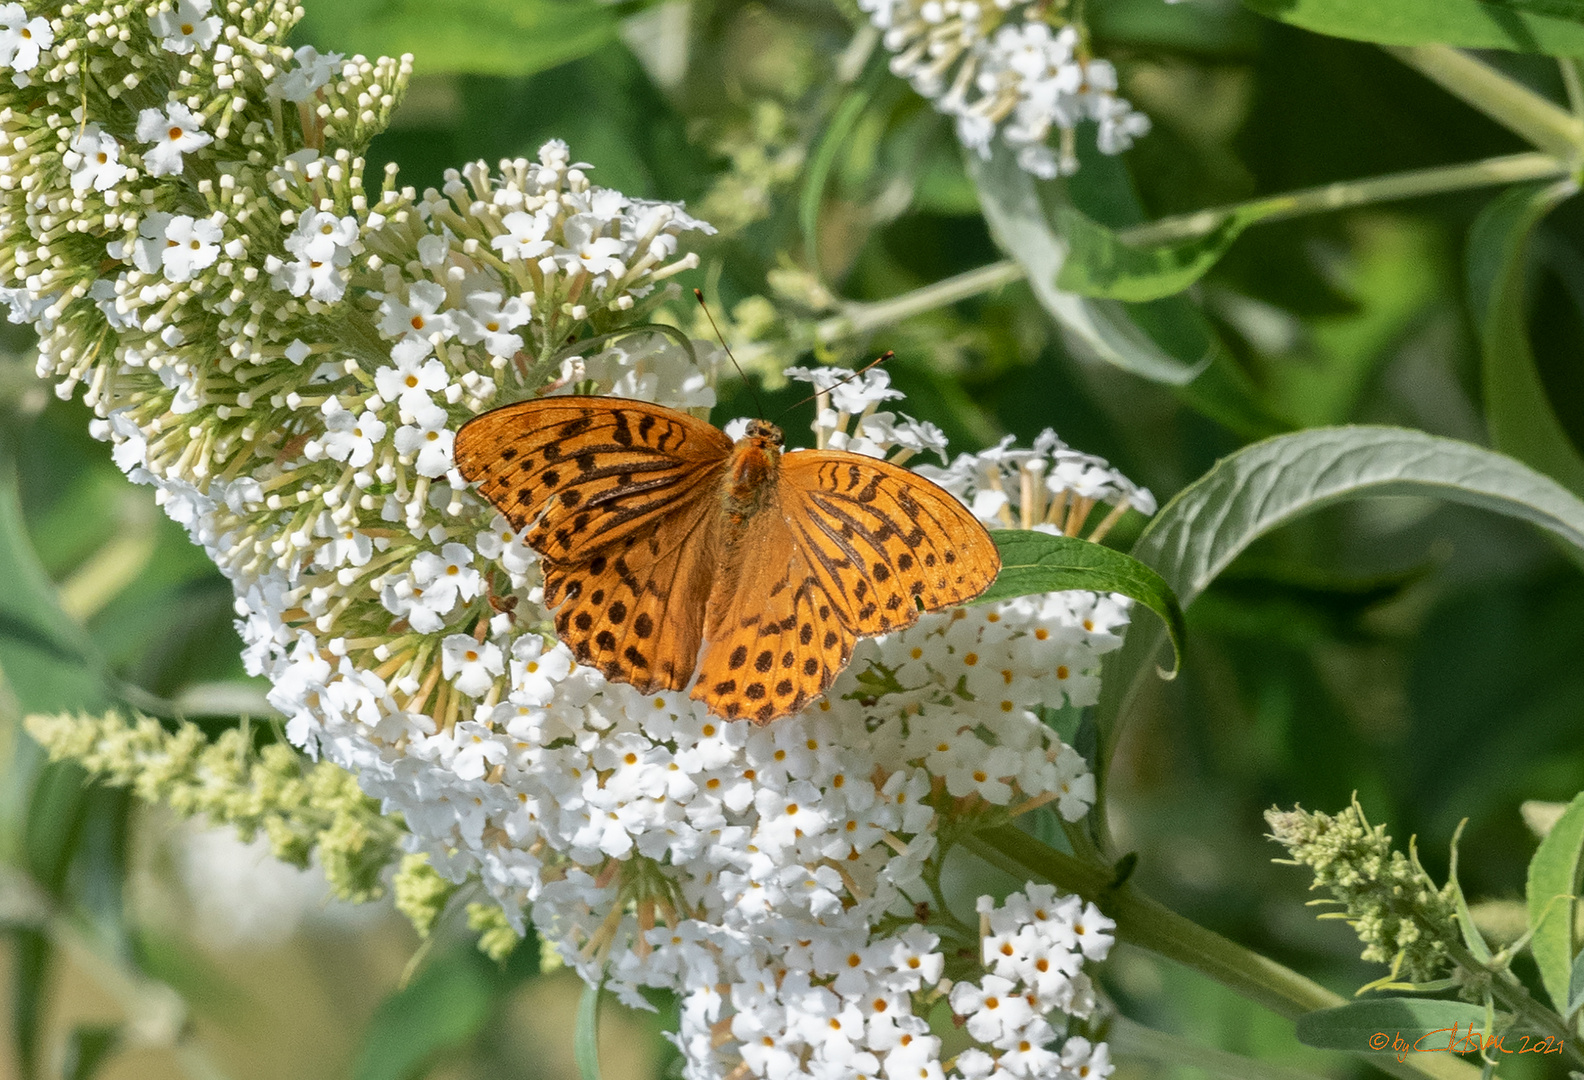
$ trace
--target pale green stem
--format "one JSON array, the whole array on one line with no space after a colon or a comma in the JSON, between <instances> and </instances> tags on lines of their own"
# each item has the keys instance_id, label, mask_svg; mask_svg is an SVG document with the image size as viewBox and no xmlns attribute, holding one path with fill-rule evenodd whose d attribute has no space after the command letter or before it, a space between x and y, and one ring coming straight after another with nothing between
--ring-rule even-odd
<instances>
[{"instance_id":1,"label":"pale green stem","mask_svg":"<svg viewBox=\"0 0 1584 1080\"><path fill-rule=\"evenodd\" d=\"M860 336L869 332L1024 279L1025 273L1021 266L1009 259L968 271L887 300L849 305L843 313L821 321L815 328L815 340L823 346L848 337Z\"/></svg>"},{"instance_id":2,"label":"pale green stem","mask_svg":"<svg viewBox=\"0 0 1584 1080\"><path fill-rule=\"evenodd\" d=\"M1576 163L1584 146L1584 122L1564 109L1481 61L1449 46L1437 44L1401 47L1385 46L1386 51L1464 101L1556 158Z\"/></svg>"},{"instance_id":3,"label":"pale green stem","mask_svg":"<svg viewBox=\"0 0 1584 1080\"><path fill-rule=\"evenodd\" d=\"M1178 1036L1141 1025L1120 1014L1110 1020L1107 1040L1115 1054L1129 1056L1170 1066L1196 1067L1225 1080L1326 1080L1319 1075L1302 1070L1269 1063L1201 1045Z\"/></svg>"},{"instance_id":4,"label":"pale green stem","mask_svg":"<svg viewBox=\"0 0 1584 1080\"><path fill-rule=\"evenodd\" d=\"M1344 1005L1345 999L1296 972L1203 927L1137 892L1130 884L1114 885L1112 871L1054 850L1012 826L981 831L961 841L966 850L1022 880L1045 881L1096 903L1117 925L1117 937L1205 974L1237 993L1291 1020L1311 1011ZM1449 1054L1421 1054L1401 1064L1389 1055L1371 1054L1361 1045L1359 1055L1369 1063L1406 1080L1475 1080L1480 1069Z\"/></svg>"},{"instance_id":5,"label":"pale green stem","mask_svg":"<svg viewBox=\"0 0 1584 1080\"><path fill-rule=\"evenodd\" d=\"M1567 57L1558 59L1559 69L1568 97L1570 108L1574 117L1584 123L1584 71L1581 71L1581 62L1578 58Z\"/></svg>"},{"instance_id":6,"label":"pale green stem","mask_svg":"<svg viewBox=\"0 0 1584 1080\"><path fill-rule=\"evenodd\" d=\"M1118 236L1124 242L1140 247L1191 239L1208 234L1233 216L1248 214L1264 222L1460 190L1513 183L1566 175L1570 167L1550 154L1532 152L1493 158L1471 163L1415 170L1357 181L1345 181L1163 219L1119 231Z\"/></svg>"},{"instance_id":7,"label":"pale green stem","mask_svg":"<svg viewBox=\"0 0 1584 1080\"><path fill-rule=\"evenodd\" d=\"M1566 175L1571 166L1546 153L1524 153L1457 165L1418 170L1357 181L1347 181L1164 218L1117 232L1119 240L1142 247L1205 236L1234 216L1252 214L1268 221L1422 196ZM890 299L852 305L815 325L814 338L821 346L863 334L1024 279L1026 271L1013 260L1003 260L959 274Z\"/></svg>"}]
</instances>

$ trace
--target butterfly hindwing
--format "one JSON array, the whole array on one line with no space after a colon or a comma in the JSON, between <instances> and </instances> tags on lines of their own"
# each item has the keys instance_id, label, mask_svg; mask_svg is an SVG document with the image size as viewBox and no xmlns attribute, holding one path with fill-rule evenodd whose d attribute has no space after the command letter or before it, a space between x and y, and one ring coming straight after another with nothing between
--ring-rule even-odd
<instances>
[{"instance_id":1,"label":"butterfly hindwing","mask_svg":"<svg viewBox=\"0 0 1584 1080\"><path fill-rule=\"evenodd\" d=\"M658 516L684 502L703 485L715 483L733 444L719 429L676 410L633 400L588 396L559 396L527 401L488 412L464 425L457 434L454 451L459 471L519 529L530 529L525 540L545 558L565 563L584 563L599 550L650 530Z\"/></svg>"},{"instance_id":2,"label":"butterfly hindwing","mask_svg":"<svg viewBox=\"0 0 1584 1080\"><path fill-rule=\"evenodd\" d=\"M789 453L782 458L780 477L787 519L820 584L848 629L858 637L889 632L913 624L921 610L935 610L971 599L989 588L1000 568L999 554L983 525L949 492L897 465L863 455L827 450Z\"/></svg>"},{"instance_id":3,"label":"butterfly hindwing","mask_svg":"<svg viewBox=\"0 0 1584 1080\"><path fill-rule=\"evenodd\" d=\"M749 523L741 539L725 557L721 577L710 597L705 650L700 659L698 681L691 694L719 715L764 722L802 710L826 691L850 659L855 637L838 616L782 512L769 508Z\"/></svg>"}]
</instances>

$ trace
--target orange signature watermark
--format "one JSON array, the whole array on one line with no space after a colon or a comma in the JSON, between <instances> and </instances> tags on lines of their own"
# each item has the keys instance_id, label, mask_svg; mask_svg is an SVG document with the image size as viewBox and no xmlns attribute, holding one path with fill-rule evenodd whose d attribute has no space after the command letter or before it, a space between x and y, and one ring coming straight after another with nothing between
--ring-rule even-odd
<instances>
[{"instance_id":1,"label":"orange signature watermark","mask_svg":"<svg viewBox=\"0 0 1584 1080\"><path fill-rule=\"evenodd\" d=\"M1460 1023L1448 1028L1435 1029L1411 1040L1400 1032L1376 1032L1369 1037L1369 1050L1396 1053L1398 1062L1404 1062L1408 1052L1496 1053L1511 1054L1533 1053L1560 1054L1565 1043L1559 1037L1509 1033L1488 1036L1470 1026L1460 1037ZM1444 1045L1435 1037L1446 1035Z\"/></svg>"}]
</instances>

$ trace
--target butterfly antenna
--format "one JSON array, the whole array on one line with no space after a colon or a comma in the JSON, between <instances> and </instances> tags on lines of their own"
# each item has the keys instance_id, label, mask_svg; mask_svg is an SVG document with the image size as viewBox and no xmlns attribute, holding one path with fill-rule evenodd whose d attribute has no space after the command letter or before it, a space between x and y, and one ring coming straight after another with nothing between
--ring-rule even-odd
<instances>
[{"instance_id":1,"label":"butterfly antenna","mask_svg":"<svg viewBox=\"0 0 1584 1080\"><path fill-rule=\"evenodd\" d=\"M894 352L889 350L884 353L863 367L852 372L838 380L829 387L817 390L811 395L788 407L781 415L817 398L820 394L825 393L856 378L876 366L894 357Z\"/></svg>"},{"instance_id":2,"label":"butterfly antenna","mask_svg":"<svg viewBox=\"0 0 1584 1080\"><path fill-rule=\"evenodd\" d=\"M736 360L709 310L707 303L700 288L693 288L694 295L727 355L754 397L760 419L765 419L765 413L763 404L752 381L748 377Z\"/></svg>"}]
</instances>

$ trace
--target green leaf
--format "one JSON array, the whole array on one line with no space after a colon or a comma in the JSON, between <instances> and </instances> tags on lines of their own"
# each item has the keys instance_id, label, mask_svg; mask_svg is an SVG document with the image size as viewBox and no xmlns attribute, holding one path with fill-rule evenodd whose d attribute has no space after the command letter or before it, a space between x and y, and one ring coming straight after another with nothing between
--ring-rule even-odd
<instances>
[{"instance_id":1,"label":"green leaf","mask_svg":"<svg viewBox=\"0 0 1584 1080\"><path fill-rule=\"evenodd\" d=\"M574 1050L577 1069L582 1080L602 1080L598 1056L598 1012L604 984L602 980L599 984L586 983L579 1001L574 1038Z\"/></svg>"},{"instance_id":2,"label":"green leaf","mask_svg":"<svg viewBox=\"0 0 1584 1080\"><path fill-rule=\"evenodd\" d=\"M799 215L808 266L817 275L823 276L819 259L819 221L828 179L840 151L847 146L849 137L868 106L872 96L871 80L865 80L864 84L849 91L835 110L810 161L800 199Z\"/></svg>"},{"instance_id":3,"label":"green leaf","mask_svg":"<svg viewBox=\"0 0 1584 1080\"><path fill-rule=\"evenodd\" d=\"M1186 609L1240 553L1259 537L1311 510L1353 498L1387 495L1433 496L1531 521L1584 549L1584 503L1554 481L1510 457L1469 444L1402 428L1357 426L1312 429L1257 442L1223 459L1169 502L1147 526L1131 554L1160 573ZM1097 712L1107 759L1119 727L1118 720L1129 708L1165 638L1157 627L1134 627L1119 650L1107 659Z\"/></svg>"},{"instance_id":4,"label":"green leaf","mask_svg":"<svg viewBox=\"0 0 1584 1080\"><path fill-rule=\"evenodd\" d=\"M1247 226L1272 213L1273 206L1250 206L1227 214L1213 229L1201 236L1146 246L1131 245L1116 232L1068 205L1057 210L1057 230L1070 247L1056 280L1056 288L1088 296L1135 302L1159 299L1183 291L1213 266Z\"/></svg>"},{"instance_id":5,"label":"green leaf","mask_svg":"<svg viewBox=\"0 0 1584 1080\"><path fill-rule=\"evenodd\" d=\"M1296 1035L1300 1042L1312 1047L1357 1053L1370 1050L1390 1052L1398 1050L1393 1041L1398 1036L1416 1050L1446 1050L1454 1038L1461 1048L1463 1038L1475 1030L1484 1031L1486 1012L1483 1006L1461 1002L1403 997L1391 997L1366 1000L1304 1014L1296 1020Z\"/></svg>"},{"instance_id":6,"label":"green leaf","mask_svg":"<svg viewBox=\"0 0 1584 1080\"><path fill-rule=\"evenodd\" d=\"M1190 382L1210 364L1216 346L1206 333L1198 342L1185 338L1171 351L1139 325L1120 301L1080 296L1057 287L1057 279L1067 255L1068 244L1053 231L1032 177L1018 166L1012 155L998 143L991 159L986 162L970 152L966 157L968 171L979 191L981 207L997 243L1025 270L1034 295L1063 329L1086 345L1097 357L1141 377L1179 387Z\"/></svg>"},{"instance_id":7,"label":"green leaf","mask_svg":"<svg viewBox=\"0 0 1584 1080\"><path fill-rule=\"evenodd\" d=\"M1091 5L1086 11L1089 30L1102 45L1102 55L1106 45L1143 46L1217 56L1251 57L1258 54L1260 43L1260 20L1237 5L1209 4L1166 4L1151 0L1109 0L1104 5Z\"/></svg>"},{"instance_id":8,"label":"green leaf","mask_svg":"<svg viewBox=\"0 0 1584 1080\"><path fill-rule=\"evenodd\" d=\"M1158 573L1126 554L1079 538L1024 530L992 530L991 535L1002 557L1002 568L993 585L973 603L984 603L1055 591L1082 590L1122 594L1148 607L1161 618L1172 642L1176 666L1180 667L1185 628L1182 611L1174 594Z\"/></svg>"},{"instance_id":9,"label":"green leaf","mask_svg":"<svg viewBox=\"0 0 1584 1080\"><path fill-rule=\"evenodd\" d=\"M1580 887L1581 853L1584 849L1584 794L1579 794L1571 803L1540 844L1528 867L1526 897L1530 933L1530 949L1548 994L1559 1013L1568 1010L1574 966L1573 912L1577 902L1566 898L1576 896Z\"/></svg>"},{"instance_id":10,"label":"green leaf","mask_svg":"<svg viewBox=\"0 0 1584 1080\"><path fill-rule=\"evenodd\" d=\"M370 1020L360 1057L353 1073L355 1080L409 1080L419 1075L437 1053L469 1041L484 1027L494 1008L497 982L490 963L467 945L435 959L404 988L384 998Z\"/></svg>"},{"instance_id":11,"label":"green leaf","mask_svg":"<svg viewBox=\"0 0 1584 1080\"><path fill-rule=\"evenodd\" d=\"M14 469L8 459L0 455L0 581L7 583L0 591L0 672L24 713L81 709L96 711L107 707L114 700L91 642L81 627L63 615L56 602L54 585L40 565L25 530Z\"/></svg>"},{"instance_id":12,"label":"green leaf","mask_svg":"<svg viewBox=\"0 0 1584 1080\"><path fill-rule=\"evenodd\" d=\"M1266 16L1323 34L1385 44L1406 45L1438 43L1464 48L1493 48L1560 56L1584 55L1584 21L1577 4L1562 0L1243 0L1248 7Z\"/></svg>"},{"instance_id":13,"label":"green leaf","mask_svg":"<svg viewBox=\"0 0 1584 1080\"><path fill-rule=\"evenodd\" d=\"M448 0L442 5L416 0L337 0L312 6L302 32L320 47L347 54L388 55L415 54L415 70L421 74L455 73L518 76L533 74L587 55L615 39L618 21L611 5L575 0Z\"/></svg>"},{"instance_id":14,"label":"green leaf","mask_svg":"<svg viewBox=\"0 0 1584 1080\"><path fill-rule=\"evenodd\" d=\"M38 1067L40 1032L47 1000L47 986L51 972L52 944L44 932L29 927L11 931L12 1034L15 1056L22 1080L30 1080L39 1075Z\"/></svg>"},{"instance_id":15,"label":"green leaf","mask_svg":"<svg viewBox=\"0 0 1584 1080\"><path fill-rule=\"evenodd\" d=\"M1499 449L1548 474L1578 494L1584 494L1584 460L1557 418L1541 379L1529 341L1526 276L1529 241L1538 223L1555 207L1578 191L1576 182L1519 185L1492 201L1477 219L1469 235L1467 275L1471 306L1481 331L1485 412L1492 442Z\"/></svg>"},{"instance_id":16,"label":"green leaf","mask_svg":"<svg viewBox=\"0 0 1584 1080\"><path fill-rule=\"evenodd\" d=\"M25 865L32 880L56 901L65 901L67 872L81 836L86 813L86 773L74 761L62 760L45 765L34 783L25 824L24 845Z\"/></svg>"},{"instance_id":17,"label":"green leaf","mask_svg":"<svg viewBox=\"0 0 1584 1080\"><path fill-rule=\"evenodd\" d=\"M65 1056L61 1072L62 1080L89 1080L117 1047L120 1036L120 1028L116 1025L77 1025L66 1037Z\"/></svg>"}]
</instances>

